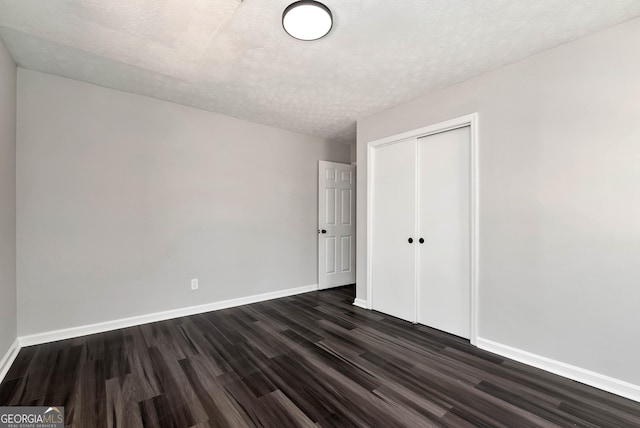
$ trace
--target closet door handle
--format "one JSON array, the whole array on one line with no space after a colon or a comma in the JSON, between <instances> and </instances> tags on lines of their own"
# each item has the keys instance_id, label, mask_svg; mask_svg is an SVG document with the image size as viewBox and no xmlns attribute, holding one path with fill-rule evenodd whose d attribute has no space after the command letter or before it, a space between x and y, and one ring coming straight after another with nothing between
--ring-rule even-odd
<instances>
[{"instance_id":1,"label":"closet door handle","mask_svg":"<svg viewBox=\"0 0 640 428\"><path fill-rule=\"evenodd\" d=\"M413 238L409 238L408 241L411 245L413 242Z\"/></svg>"},{"instance_id":2,"label":"closet door handle","mask_svg":"<svg viewBox=\"0 0 640 428\"><path fill-rule=\"evenodd\" d=\"M420 238L419 241L420 244L423 244L424 243L424 239L422 238Z\"/></svg>"}]
</instances>

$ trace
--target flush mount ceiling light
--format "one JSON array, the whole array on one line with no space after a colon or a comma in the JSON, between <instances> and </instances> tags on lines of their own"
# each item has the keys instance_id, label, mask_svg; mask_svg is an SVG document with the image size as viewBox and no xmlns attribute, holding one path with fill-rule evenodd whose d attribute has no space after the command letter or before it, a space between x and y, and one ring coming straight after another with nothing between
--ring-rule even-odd
<instances>
[{"instance_id":1,"label":"flush mount ceiling light","mask_svg":"<svg viewBox=\"0 0 640 428\"><path fill-rule=\"evenodd\" d=\"M283 11L282 22L283 27L288 34L297 39L305 41L310 41L319 39L328 34L332 27L333 23L332 14L328 7L319 2L310 0L302 0L291 4Z\"/></svg>"}]
</instances>

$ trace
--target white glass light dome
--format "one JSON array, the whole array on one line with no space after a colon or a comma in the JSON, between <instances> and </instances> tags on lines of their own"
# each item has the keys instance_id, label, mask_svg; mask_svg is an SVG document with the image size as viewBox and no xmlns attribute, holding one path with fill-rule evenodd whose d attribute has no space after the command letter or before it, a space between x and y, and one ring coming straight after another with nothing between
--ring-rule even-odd
<instances>
[{"instance_id":1,"label":"white glass light dome","mask_svg":"<svg viewBox=\"0 0 640 428\"><path fill-rule=\"evenodd\" d=\"M283 27L288 34L297 39L307 41L316 40L321 38L328 34L332 27L333 23L332 14L328 7L323 4L316 1L308 0L302 0L291 4L283 11L282 22Z\"/></svg>"}]
</instances>

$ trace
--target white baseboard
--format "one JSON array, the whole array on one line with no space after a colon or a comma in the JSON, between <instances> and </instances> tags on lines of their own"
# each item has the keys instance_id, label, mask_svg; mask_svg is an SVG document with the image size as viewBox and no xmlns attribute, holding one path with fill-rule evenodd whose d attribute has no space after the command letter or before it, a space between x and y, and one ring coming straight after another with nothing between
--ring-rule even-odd
<instances>
[{"instance_id":1,"label":"white baseboard","mask_svg":"<svg viewBox=\"0 0 640 428\"><path fill-rule=\"evenodd\" d=\"M515 348L482 338L477 338L477 346L482 349L520 362L547 371L612 393L632 400L640 402L640 385L637 385L598 373L565 363Z\"/></svg>"},{"instance_id":2,"label":"white baseboard","mask_svg":"<svg viewBox=\"0 0 640 428\"><path fill-rule=\"evenodd\" d=\"M6 353L0 361L0 382L3 381L10 368L18 354L18 353L21 348L20 343L18 337L16 339L7 351Z\"/></svg>"},{"instance_id":3,"label":"white baseboard","mask_svg":"<svg viewBox=\"0 0 640 428\"><path fill-rule=\"evenodd\" d=\"M367 301L363 299L355 298L353 305L364 309L369 309Z\"/></svg>"},{"instance_id":4,"label":"white baseboard","mask_svg":"<svg viewBox=\"0 0 640 428\"><path fill-rule=\"evenodd\" d=\"M29 346L88 335L160 321L218 310L290 296L318 290L317 284L311 285L227 300L172 310L138 316L93 324L45 332L19 337L19 343L21 347Z\"/></svg>"}]
</instances>

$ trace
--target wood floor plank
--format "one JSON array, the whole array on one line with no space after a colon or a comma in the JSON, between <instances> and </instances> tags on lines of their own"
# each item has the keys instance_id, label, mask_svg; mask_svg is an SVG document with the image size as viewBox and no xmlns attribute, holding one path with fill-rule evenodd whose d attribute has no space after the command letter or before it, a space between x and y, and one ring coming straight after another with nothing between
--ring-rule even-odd
<instances>
[{"instance_id":1,"label":"wood floor plank","mask_svg":"<svg viewBox=\"0 0 640 428\"><path fill-rule=\"evenodd\" d=\"M0 405L64 405L67 426L79 428L152 427L345 427L640 427L640 404L475 348L468 341L424 326L411 324L383 314L353 307L354 289L353 285L87 336L22 349L0 387Z\"/></svg>"},{"instance_id":2,"label":"wood floor plank","mask_svg":"<svg viewBox=\"0 0 640 428\"><path fill-rule=\"evenodd\" d=\"M186 359L179 362L187 378L192 386L209 418L208 420L210 424L218 427L230 427L251 426L249 416L243 411L241 406L225 391L224 386L218 383L208 370L202 370L202 365L193 360Z\"/></svg>"}]
</instances>

